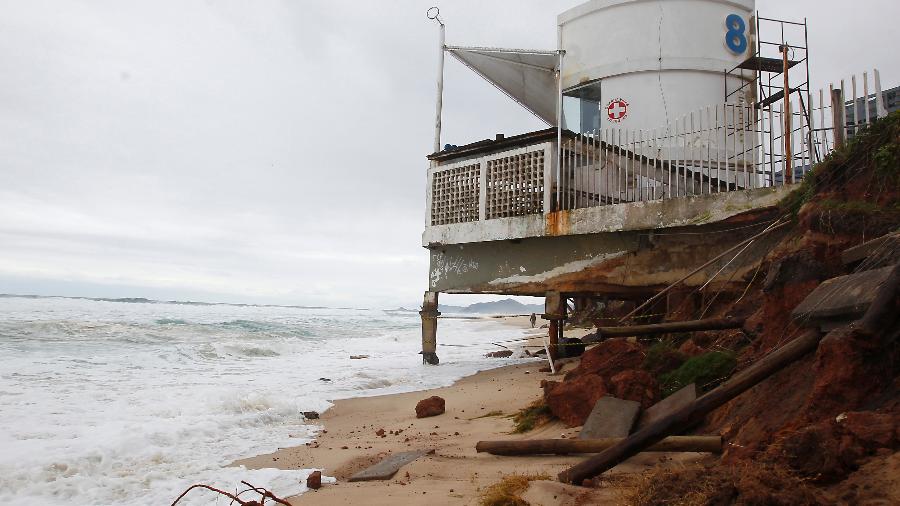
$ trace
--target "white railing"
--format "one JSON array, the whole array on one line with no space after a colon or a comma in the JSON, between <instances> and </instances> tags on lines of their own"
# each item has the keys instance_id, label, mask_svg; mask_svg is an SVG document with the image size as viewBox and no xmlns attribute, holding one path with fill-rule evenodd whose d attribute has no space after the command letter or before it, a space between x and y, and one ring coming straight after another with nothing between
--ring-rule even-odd
<instances>
[{"instance_id":1,"label":"white railing","mask_svg":"<svg viewBox=\"0 0 900 506\"><path fill-rule=\"evenodd\" d=\"M666 127L641 131L607 128L576 135L566 131L559 151L553 140L449 162L433 162L428 172L428 226L447 225L622 203L675 198L796 183L816 163L870 122L887 114L877 69L870 84L868 72L850 79L850 90L845 89L845 80L815 94L792 93L787 104L782 100L763 105L727 103L708 107L682 117Z\"/></svg>"},{"instance_id":2,"label":"white railing","mask_svg":"<svg viewBox=\"0 0 900 506\"><path fill-rule=\"evenodd\" d=\"M840 89L819 92L818 97L793 93L789 102L779 101L765 105L727 103L708 107L684 116L666 127L649 130L633 130L605 128L580 134L561 143L559 169L554 177L552 209L562 210L621 203L673 198L797 183L809 169L835 148L835 143L852 136L876 118L886 115L877 69L870 91L868 73L862 74L862 93L858 95L856 75L852 77L851 101Z\"/></svg>"}]
</instances>

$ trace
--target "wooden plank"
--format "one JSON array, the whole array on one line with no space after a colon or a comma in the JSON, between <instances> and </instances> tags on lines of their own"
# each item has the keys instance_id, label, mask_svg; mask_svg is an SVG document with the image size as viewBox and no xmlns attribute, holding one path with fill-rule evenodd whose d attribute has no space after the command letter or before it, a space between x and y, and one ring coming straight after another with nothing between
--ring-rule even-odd
<instances>
[{"instance_id":1,"label":"wooden plank","mask_svg":"<svg viewBox=\"0 0 900 506\"><path fill-rule=\"evenodd\" d=\"M724 384L719 386L690 404L636 432L624 440L594 456L560 473L557 478L562 482L580 484L585 479L592 478L660 441L670 434L683 431L701 421L706 414L742 393L798 359L815 350L821 338L820 333L816 330L809 330L738 374Z\"/></svg>"},{"instance_id":2,"label":"wooden plank","mask_svg":"<svg viewBox=\"0 0 900 506\"><path fill-rule=\"evenodd\" d=\"M693 402L697 399L697 389L695 384L691 383L658 402L643 412L638 422L637 428L638 430L651 424L669 415Z\"/></svg>"},{"instance_id":3,"label":"wooden plank","mask_svg":"<svg viewBox=\"0 0 900 506\"><path fill-rule=\"evenodd\" d=\"M742 318L727 318L712 318L708 319L661 323L657 324L637 325L617 327L598 327L597 332L602 338L611 337L627 337L643 335L653 335L677 332L685 332L739 328L742 326L745 320Z\"/></svg>"},{"instance_id":4,"label":"wooden plank","mask_svg":"<svg viewBox=\"0 0 900 506\"><path fill-rule=\"evenodd\" d=\"M641 406L639 402L620 399L610 396L604 396L596 402L579 434L579 439L619 438L628 436L640 413Z\"/></svg>"},{"instance_id":5,"label":"wooden plank","mask_svg":"<svg viewBox=\"0 0 900 506\"><path fill-rule=\"evenodd\" d=\"M526 455L554 455L596 453L607 449L625 440L625 438L598 438L596 439L558 439L534 440L480 441L476 444L476 451L489 453L495 455L513 456ZM650 452L699 452L722 453L722 436L670 436L644 450Z\"/></svg>"},{"instance_id":6,"label":"wooden plank","mask_svg":"<svg viewBox=\"0 0 900 506\"><path fill-rule=\"evenodd\" d=\"M896 263L900 258L900 230L863 243L845 250L841 255L842 263L846 265L852 264L868 258L874 254L889 257L886 262L890 264ZM886 264L879 262L876 266L880 267Z\"/></svg>"},{"instance_id":7,"label":"wooden plank","mask_svg":"<svg viewBox=\"0 0 900 506\"><path fill-rule=\"evenodd\" d=\"M378 463L353 475L348 481L352 482L363 481L386 480L394 476L401 467L429 453L433 452L433 450L420 450L418 451L412 451L396 453L387 457Z\"/></svg>"},{"instance_id":8,"label":"wooden plank","mask_svg":"<svg viewBox=\"0 0 900 506\"><path fill-rule=\"evenodd\" d=\"M822 283L799 304L792 312L792 317L796 320L810 320L814 322L820 322L824 320L852 320L861 317L872 302L879 288L887 279L893 267L884 268L861 272L830 279Z\"/></svg>"}]
</instances>

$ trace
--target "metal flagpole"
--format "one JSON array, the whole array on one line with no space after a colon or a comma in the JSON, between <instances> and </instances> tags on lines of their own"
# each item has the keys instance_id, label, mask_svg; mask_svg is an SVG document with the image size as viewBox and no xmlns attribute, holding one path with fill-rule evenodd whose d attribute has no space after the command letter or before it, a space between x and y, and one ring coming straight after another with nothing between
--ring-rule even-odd
<instances>
[{"instance_id":1,"label":"metal flagpole","mask_svg":"<svg viewBox=\"0 0 900 506\"><path fill-rule=\"evenodd\" d=\"M562 170L561 166L562 158L562 125L563 107L562 84L563 59L564 53L562 49L562 40L561 27L558 27L557 40L558 61L557 70L557 133L556 176L556 207L551 211L557 211L562 209L561 201L562 195L561 191L562 177Z\"/></svg>"},{"instance_id":2,"label":"metal flagpole","mask_svg":"<svg viewBox=\"0 0 900 506\"><path fill-rule=\"evenodd\" d=\"M435 127L433 152L439 152L441 149L441 133L442 111L442 98L443 86L445 39L445 25L439 17L439 8L435 6L428 9L426 14L428 18L436 21L439 25L439 50L438 67L437 88L435 121Z\"/></svg>"}]
</instances>

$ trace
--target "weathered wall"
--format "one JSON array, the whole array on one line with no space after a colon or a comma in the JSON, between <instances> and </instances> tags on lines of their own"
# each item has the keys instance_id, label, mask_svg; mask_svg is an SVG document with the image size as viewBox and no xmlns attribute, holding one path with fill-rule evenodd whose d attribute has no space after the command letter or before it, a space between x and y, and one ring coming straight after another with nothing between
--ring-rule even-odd
<instances>
[{"instance_id":1,"label":"weathered wall","mask_svg":"<svg viewBox=\"0 0 900 506\"><path fill-rule=\"evenodd\" d=\"M670 199L608 205L548 213L427 227L423 234L422 245L433 249L444 245L478 243L537 237L596 234L611 232L657 230L688 225L696 225L720 221L750 210L772 206L792 190L792 185L768 188L726 192Z\"/></svg>"}]
</instances>

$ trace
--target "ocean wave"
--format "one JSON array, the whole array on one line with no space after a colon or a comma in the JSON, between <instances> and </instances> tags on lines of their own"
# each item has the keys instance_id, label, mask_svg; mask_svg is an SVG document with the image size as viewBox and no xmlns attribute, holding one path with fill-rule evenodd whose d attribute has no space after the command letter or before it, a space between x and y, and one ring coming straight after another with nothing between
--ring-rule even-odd
<instances>
[{"instance_id":1,"label":"ocean wave","mask_svg":"<svg viewBox=\"0 0 900 506\"><path fill-rule=\"evenodd\" d=\"M182 319L172 318L162 318L155 320L155 323L161 325L188 325L188 322Z\"/></svg>"},{"instance_id":2,"label":"ocean wave","mask_svg":"<svg viewBox=\"0 0 900 506\"><path fill-rule=\"evenodd\" d=\"M274 330L278 330L280 326L277 325L270 322L265 322L249 320L243 320L239 319L220 323L219 325L223 327L235 327L252 332L262 332Z\"/></svg>"},{"instance_id":3,"label":"ocean wave","mask_svg":"<svg viewBox=\"0 0 900 506\"><path fill-rule=\"evenodd\" d=\"M253 346L231 345L225 345L224 350L230 355L236 355L246 357L276 357L281 355L280 353L272 349Z\"/></svg>"},{"instance_id":4,"label":"ocean wave","mask_svg":"<svg viewBox=\"0 0 900 506\"><path fill-rule=\"evenodd\" d=\"M305 424L301 411L326 411L332 399L400 392L445 385L457 378L498 363L481 357L481 347L442 348L441 367L425 369L418 354L420 332L417 318L387 314L242 307L145 304L115 304L87 300L3 298L0 307L0 436L0 502L62 506L70 504L115 504L125 506L168 504L191 483L202 482L230 489L242 478L288 495L303 492L303 472L274 470L252 471L227 465L234 460L301 443L315 436L317 426ZM456 344L480 345L506 327L490 321L447 321L442 329ZM209 504L209 497L199 494L185 504ZM366 360L349 360L350 355L370 355Z\"/></svg>"}]
</instances>

